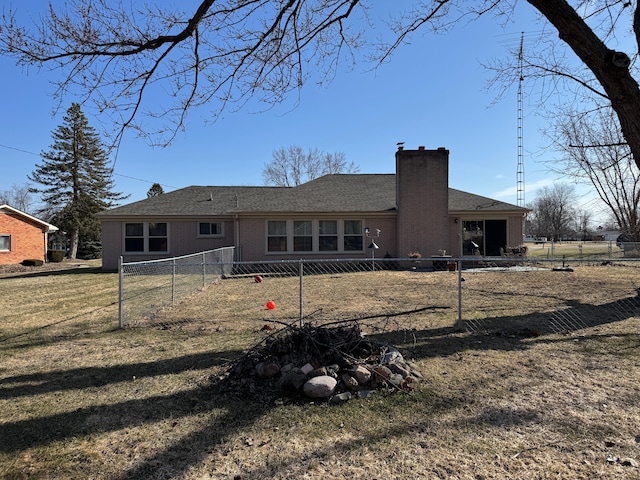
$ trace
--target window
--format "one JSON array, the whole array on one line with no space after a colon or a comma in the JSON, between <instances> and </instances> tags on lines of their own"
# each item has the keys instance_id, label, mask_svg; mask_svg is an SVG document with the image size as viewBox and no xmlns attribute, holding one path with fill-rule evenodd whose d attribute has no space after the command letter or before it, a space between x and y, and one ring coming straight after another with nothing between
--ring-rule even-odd
<instances>
[{"instance_id":1,"label":"window","mask_svg":"<svg viewBox=\"0 0 640 480\"><path fill-rule=\"evenodd\" d=\"M318 250L321 251L338 251L338 232L337 221L333 220L322 220L318 222L319 226L319 234L318 241L319 239Z\"/></svg>"},{"instance_id":2,"label":"window","mask_svg":"<svg viewBox=\"0 0 640 480\"><path fill-rule=\"evenodd\" d=\"M10 251L11 249L11 237L10 235L0 234L0 251Z\"/></svg>"},{"instance_id":3,"label":"window","mask_svg":"<svg viewBox=\"0 0 640 480\"><path fill-rule=\"evenodd\" d=\"M223 226L222 222L200 222L199 225L199 236L223 236Z\"/></svg>"},{"instance_id":4,"label":"window","mask_svg":"<svg viewBox=\"0 0 640 480\"><path fill-rule=\"evenodd\" d=\"M344 220L344 251L363 251L363 234L362 221L358 220Z\"/></svg>"},{"instance_id":5,"label":"window","mask_svg":"<svg viewBox=\"0 0 640 480\"><path fill-rule=\"evenodd\" d=\"M167 236L167 223L148 223L149 237L149 252L164 252L168 251Z\"/></svg>"},{"instance_id":6,"label":"window","mask_svg":"<svg viewBox=\"0 0 640 480\"><path fill-rule=\"evenodd\" d=\"M144 252L144 223L130 223L125 225L125 252Z\"/></svg>"},{"instance_id":7,"label":"window","mask_svg":"<svg viewBox=\"0 0 640 480\"><path fill-rule=\"evenodd\" d=\"M364 233L362 229L363 220L269 220L267 224L267 252L286 252L290 253L299 252L319 253L326 252L364 252Z\"/></svg>"},{"instance_id":8,"label":"window","mask_svg":"<svg viewBox=\"0 0 640 480\"><path fill-rule=\"evenodd\" d=\"M300 251L309 252L313 250L313 241L312 222L308 219L303 221L293 221L293 247L294 251Z\"/></svg>"},{"instance_id":9,"label":"window","mask_svg":"<svg viewBox=\"0 0 640 480\"><path fill-rule=\"evenodd\" d=\"M269 221L267 234L268 240L268 252L287 252L287 221Z\"/></svg>"},{"instance_id":10,"label":"window","mask_svg":"<svg viewBox=\"0 0 640 480\"><path fill-rule=\"evenodd\" d=\"M167 223L162 222L158 223L151 222L147 223L140 222L138 223L129 223L125 224L125 252L133 253L136 252L144 253L149 252L168 252L168 232Z\"/></svg>"}]
</instances>

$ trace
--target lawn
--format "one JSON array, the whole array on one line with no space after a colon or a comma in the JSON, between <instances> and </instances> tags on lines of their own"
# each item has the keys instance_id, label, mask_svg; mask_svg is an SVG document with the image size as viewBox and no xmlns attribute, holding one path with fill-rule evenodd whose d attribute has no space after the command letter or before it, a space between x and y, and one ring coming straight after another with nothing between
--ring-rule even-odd
<instances>
[{"instance_id":1,"label":"lawn","mask_svg":"<svg viewBox=\"0 0 640 480\"><path fill-rule=\"evenodd\" d=\"M640 281L636 265L577 265L574 272L464 272L464 317L473 320L473 331L455 330L457 297L455 272L385 272L344 274L311 279L317 298L307 300L325 308L322 320L361 318L362 328L371 336L392 343L417 363L425 380L412 392L384 392L336 406L284 396L268 403L222 391L219 378L233 360L273 332L262 328L267 324L281 329L280 320L290 321L284 304L271 312L264 309L264 298L290 290L286 279L266 279L259 287L250 279L229 279L201 290L180 304L129 328L117 329L117 274L101 272L98 263L78 263L61 270L0 273L0 478L7 479L411 479L635 479L640 477L640 385L640 338L634 292ZM544 319L560 308L587 319L588 326L558 333L541 328ZM420 304L442 307L403 316L362 319L374 313L407 311Z\"/></svg>"}]
</instances>

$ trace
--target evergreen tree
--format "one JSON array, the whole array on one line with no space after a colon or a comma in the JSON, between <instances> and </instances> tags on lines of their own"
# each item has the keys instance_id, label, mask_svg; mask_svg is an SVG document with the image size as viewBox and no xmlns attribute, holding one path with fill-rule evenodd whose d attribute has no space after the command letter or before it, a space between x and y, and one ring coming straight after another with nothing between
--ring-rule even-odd
<instances>
[{"instance_id":1,"label":"evergreen tree","mask_svg":"<svg viewBox=\"0 0 640 480\"><path fill-rule=\"evenodd\" d=\"M148 198L156 196L158 196L164 193L164 191L162 187L159 183L154 183L149 190L148 189L147 196Z\"/></svg>"},{"instance_id":2,"label":"evergreen tree","mask_svg":"<svg viewBox=\"0 0 640 480\"><path fill-rule=\"evenodd\" d=\"M63 122L52 134L54 141L48 152L40 153L43 161L29 177L31 181L41 184L42 188L31 187L31 192L42 194L42 199L52 213L51 222L65 232L69 246L68 258L76 258L79 244L86 242L98 242L100 238L100 226L94 214L116 205L118 201L128 197L112 191L114 186L110 170L107 165L108 155L102 144L100 137L89 124L78 103L73 103L63 118Z\"/></svg>"}]
</instances>

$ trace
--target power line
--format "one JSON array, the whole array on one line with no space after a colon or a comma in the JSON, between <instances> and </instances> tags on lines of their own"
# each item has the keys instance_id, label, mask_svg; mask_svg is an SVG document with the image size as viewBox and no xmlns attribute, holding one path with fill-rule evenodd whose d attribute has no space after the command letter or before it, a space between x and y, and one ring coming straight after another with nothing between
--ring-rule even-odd
<instances>
[{"instance_id":1,"label":"power line","mask_svg":"<svg viewBox=\"0 0 640 480\"><path fill-rule=\"evenodd\" d=\"M159 183L134 177L124 175L120 174L116 174L114 173L113 175L125 178L143 182L151 184ZM162 186L170 188L178 189L180 187L173 186L171 185L161 184Z\"/></svg>"},{"instance_id":2,"label":"power line","mask_svg":"<svg viewBox=\"0 0 640 480\"><path fill-rule=\"evenodd\" d=\"M36 153L25 150L18 148L10 146L4 145L5 144L0 144L0 147L13 150L32 155L40 157L39 156L41 155Z\"/></svg>"},{"instance_id":3,"label":"power line","mask_svg":"<svg viewBox=\"0 0 640 480\"><path fill-rule=\"evenodd\" d=\"M40 154L19 148L3 144L0 144L0 147L39 157L40 157ZM151 184L158 183L153 181L138 178L120 174L114 173L112 171L112 175L129 179L147 183ZM160 184L164 187L176 189L180 187L170 185Z\"/></svg>"}]
</instances>

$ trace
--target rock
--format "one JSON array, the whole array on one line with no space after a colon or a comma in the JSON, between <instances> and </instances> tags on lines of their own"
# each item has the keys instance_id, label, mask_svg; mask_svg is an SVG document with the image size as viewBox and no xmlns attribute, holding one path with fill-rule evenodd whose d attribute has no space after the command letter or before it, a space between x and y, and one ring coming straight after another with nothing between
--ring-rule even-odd
<instances>
[{"instance_id":1,"label":"rock","mask_svg":"<svg viewBox=\"0 0 640 480\"><path fill-rule=\"evenodd\" d=\"M350 400L353 396L350 392L344 392L333 396L329 401L330 404L339 404L344 403Z\"/></svg>"},{"instance_id":2,"label":"rock","mask_svg":"<svg viewBox=\"0 0 640 480\"><path fill-rule=\"evenodd\" d=\"M280 373L280 368L278 364L274 362L259 362L255 367L256 375L261 378L272 378Z\"/></svg>"},{"instance_id":3,"label":"rock","mask_svg":"<svg viewBox=\"0 0 640 480\"><path fill-rule=\"evenodd\" d=\"M391 363L387 365L387 366L393 373L401 375L404 379L410 375L410 371L402 366L398 363Z\"/></svg>"},{"instance_id":4,"label":"rock","mask_svg":"<svg viewBox=\"0 0 640 480\"><path fill-rule=\"evenodd\" d=\"M308 373L309 377L325 376L328 375L328 369L325 367L321 367L315 369Z\"/></svg>"},{"instance_id":5,"label":"rock","mask_svg":"<svg viewBox=\"0 0 640 480\"><path fill-rule=\"evenodd\" d=\"M401 388L403 384L403 379L402 375L398 374L392 374L388 379L389 383L390 383L396 387Z\"/></svg>"},{"instance_id":6,"label":"rock","mask_svg":"<svg viewBox=\"0 0 640 480\"><path fill-rule=\"evenodd\" d=\"M309 363L308 363L301 367L301 371L306 374L307 374L314 370L314 367Z\"/></svg>"},{"instance_id":7,"label":"rock","mask_svg":"<svg viewBox=\"0 0 640 480\"><path fill-rule=\"evenodd\" d=\"M295 367L292 363L288 363L281 368L281 373L285 374L295 369Z\"/></svg>"},{"instance_id":8,"label":"rock","mask_svg":"<svg viewBox=\"0 0 640 480\"><path fill-rule=\"evenodd\" d=\"M411 371L415 371L419 370L417 364L411 361L405 361L405 362L407 366Z\"/></svg>"},{"instance_id":9,"label":"rock","mask_svg":"<svg viewBox=\"0 0 640 480\"><path fill-rule=\"evenodd\" d=\"M361 365L357 365L350 369L348 373L355 378L359 385L363 385L367 383L371 378L371 371L367 368Z\"/></svg>"},{"instance_id":10,"label":"rock","mask_svg":"<svg viewBox=\"0 0 640 480\"><path fill-rule=\"evenodd\" d=\"M394 373L387 367L382 365L378 365L373 368L373 369L376 374L385 379L387 379Z\"/></svg>"},{"instance_id":11,"label":"rock","mask_svg":"<svg viewBox=\"0 0 640 480\"><path fill-rule=\"evenodd\" d=\"M366 398L376 393L376 390L362 390L357 393L359 399L360 398Z\"/></svg>"},{"instance_id":12,"label":"rock","mask_svg":"<svg viewBox=\"0 0 640 480\"><path fill-rule=\"evenodd\" d=\"M313 377L306 382L303 387L303 393L310 398L328 398L332 396L337 386L337 380L329 375L323 376Z\"/></svg>"},{"instance_id":13,"label":"rock","mask_svg":"<svg viewBox=\"0 0 640 480\"><path fill-rule=\"evenodd\" d=\"M297 372L293 371L283 376L279 383L279 388L283 390L296 391L300 391L303 387L307 380L307 376L301 372Z\"/></svg>"},{"instance_id":14,"label":"rock","mask_svg":"<svg viewBox=\"0 0 640 480\"><path fill-rule=\"evenodd\" d=\"M387 364L391 363L396 362L399 360L403 360L403 358L399 351L394 348L390 348L388 352L384 354L381 360L382 365L383 364Z\"/></svg>"},{"instance_id":15,"label":"rock","mask_svg":"<svg viewBox=\"0 0 640 480\"><path fill-rule=\"evenodd\" d=\"M356 378L355 378L349 373L344 373L341 378L346 387L350 390L355 390L358 388L359 384Z\"/></svg>"},{"instance_id":16,"label":"rock","mask_svg":"<svg viewBox=\"0 0 640 480\"><path fill-rule=\"evenodd\" d=\"M338 377L338 373L340 369L339 365L335 364L331 364L331 365L326 366L327 372L327 374L337 379Z\"/></svg>"}]
</instances>

